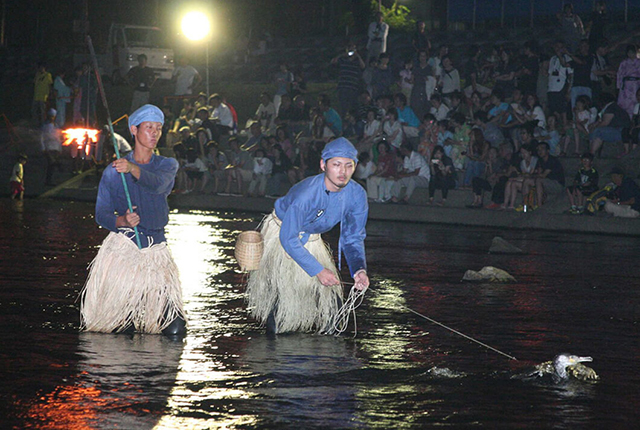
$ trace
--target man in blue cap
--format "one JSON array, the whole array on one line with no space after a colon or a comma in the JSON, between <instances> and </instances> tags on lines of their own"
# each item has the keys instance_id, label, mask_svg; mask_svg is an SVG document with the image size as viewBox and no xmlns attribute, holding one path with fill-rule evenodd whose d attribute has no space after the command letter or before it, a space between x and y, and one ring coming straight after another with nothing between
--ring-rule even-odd
<instances>
[{"instance_id":1,"label":"man in blue cap","mask_svg":"<svg viewBox=\"0 0 640 430\"><path fill-rule=\"evenodd\" d=\"M276 201L274 212L263 220L261 232L264 240L264 250L259 269L250 273L247 290L249 306L253 316L262 323L266 323L268 333L279 333L293 331L333 332L334 318L342 303L343 291L333 259L327 246L320 238L320 234L330 230L340 222L339 263L344 252L356 289L365 290L369 286L364 245L368 206L366 192L359 184L350 181L357 163L357 151L347 139L339 138L325 145L320 164L323 173L306 179L292 187L287 195Z\"/></svg>"},{"instance_id":2,"label":"man in blue cap","mask_svg":"<svg viewBox=\"0 0 640 430\"><path fill-rule=\"evenodd\" d=\"M154 150L161 135L164 116L161 110L155 106L148 104L136 110L129 118L130 131L135 140L134 150L105 169L100 182L96 206L96 223L111 232L102 245L91 267L88 279L82 294L81 319L83 329L88 331L162 333L169 335L183 334L186 326L180 285L177 268L167 248L164 228L168 222L168 209L167 198L173 187L178 165L175 159L155 155ZM123 174L129 191L134 212L129 212L121 174ZM138 249L134 232L136 226L143 249Z\"/></svg>"}]
</instances>

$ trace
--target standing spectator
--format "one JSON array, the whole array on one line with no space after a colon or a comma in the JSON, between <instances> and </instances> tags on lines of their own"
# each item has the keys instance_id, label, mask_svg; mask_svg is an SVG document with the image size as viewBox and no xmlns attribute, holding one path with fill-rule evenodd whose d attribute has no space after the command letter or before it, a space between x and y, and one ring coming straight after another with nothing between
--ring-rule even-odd
<instances>
[{"instance_id":1,"label":"standing spectator","mask_svg":"<svg viewBox=\"0 0 640 430\"><path fill-rule=\"evenodd\" d=\"M447 199L449 189L453 189L456 185L455 176L455 168L451 159L445 155L444 148L440 146L436 146L433 151L430 165L431 171L431 177L428 184L429 192L429 204L433 204L436 189L440 189L442 194L442 200L437 204L441 206L445 204Z\"/></svg>"},{"instance_id":2,"label":"standing spectator","mask_svg":"<svg viewBox=\"0 0 640 430\"><path fill-rule=\"evenodd\" d=\"M633 108L636 102L636 93L640 87L640 60L638 57L638 46L634 45L628 45L626 49L627 58L620 63L617 73L617 87L619 90L618 99L618 105L627 112L630 118L633 114Z\"/></svg>"},{"instance_id":3,"label":"standing spectator","mask_svg":"<svg viewBox=\"0 0 640 430\"><path fill-rule=\"evenodd\" d=\"M573 80L570 95L571 93L571 109L575 109L577 97L584 95L592 99L593 97L591 86L591 75L594 65L594 61L593 57L589 52L589 46L588 41L584 40L580 42L578 52L570 55L572 59L574 73L573 74Z\"/></svg>"},{"instance_id":4,"label":"standing spectator","mask_svg":"<svg viewBox=\"0 0 640 430\"><path fill-rule=\"evenodd\" d=\"M543 205L545 193L549 197L561 194L564 190L565 186L565 176L563 167L559 160L550 154L550 148L548 143L544 142L540 142L537 147L539 173L535 176L535 181L537 201L537 206ZM523 194L529 191L523 188Z\"/></svg>"},{"instance_id":5,"label":"standing spectator","mask_svg":"<svg viewBox=\"0 0 640 430\"><path fill-rule=\"evenodd\" d=\"M369 25L368 32L368 36L367 51L368 49L367 61L372 58L375 58L386 52L387 46L387 38L389 30L389 26L384 22L382 13L378 12L375 16L376 20Z\"/></svg>"},{"instance_id":6,"label":"standing spectator","mask_svg":"<svg viewBox=\"0 0 640 430\"><path fill-rule=\"evenodd\" d=\"M640 188L633 179L626 177L623 170L618 167L613 167L610 174L612 182L616 185L612 198L608 198L604 207L605 211L617 217L632 218L636 218L640 217Z\"/></svg>"},{"instance_id":7,"label":"standing spectator","mask_svg":"<svg viewBox=\"0 0 640 430\"><path fill-rule=\"evenodd\" d=\"M18 157L17 161L12 170L12 174L10 178L10 186L11 198L21 200L23 199L25 190L24 185L24 170L23 166L27 161L27 156L21 153Z\"/></svg>"},{"instance_id":8,"label":"standing spectator","mask_svg":"<svg viewBox=\"0 0 640 430\"><path fill-rule=\"evenodd\" d=\"M276 117L278 114L281 103L281 99L283 95L289 93L291 89L291 85L294 80L294 75L290 72L286 63L282 62L279 66L279 71L275 75L275 81L276 89L273 101L275 109Z\"/></svg>"},{"instance_id":9,"label":"standing spectator","mask_svg":"<svg viewBox=\"0 0 640 430\"><path fill-rule=\"evenodd\" d=\"M497 68L494 74L495 83L494 90L500 89L503 94L511 94L515 87L516 77L516 73L518 70L518 66L513 62L511 52L503 47L500 51L500 60Z\"/></svg>"},{"instance_id":10,"label":"standing spectator","mask_svg":"<svg viewBox=\"0 0 640 430\"><path fill-rule=\"evenodd\" d=\"M180 96L191 95L196 87L202 82L202 78L197 70L189 64L189 59L185 56L181 56L178 61L178 66L174 69L172 79L176 83L175 87L174 96Z\"/></svg>"},{"instance_id":11,"label":"standing spectator","mask_svg":"<svg viewBox=\"0 0 640 430\"><path fill-rule=\"evenodd\" d=\"M415 189L416 188L428 188L431 173L426 160L418 152L414 151L413 145L409 142L404 142L400 148L400 154L404 157L403 168L396 176L398 178L393 185L391 193L393 197L390 201L394 203L407 204ZM400 198L402 187L406 187L404 198Z\"/></svg>"},{"instance_id":12,"label":"standing spectator","mask_svg":"<svg viewBox=\"0 0 640 430\"><path fill-rule=\"evenodd\" d=\"M95 75L89 63L84 63L82 69L82 73L79 78L79 82L82 94L80 109L86 125L93 126L97 123L96 114L96 108L98 88Z\"/></svg>"},{"instance_id":13,"label":"standing spectator","mask_svg":"<svg viewBox=\"0 0 640 430\"><path fill-rule=\"evenodd\" d=\"M60 154L62 149L62 136L60 131L55 124L56 112L54 109L50 109L46 120L42 127L41 136L41 148L44 152L46 160L45 184L51 186L55 185L53 181L53 176L54 170L61 172ZM72 155L74 148L77 154L77 145L72 145Z\"/></svg>"},{"instance_id":14,"label":"standing spectator","mask_svg":"<svg viewBox=\"0 0 640 430\"><path fill-rule=\"evenodd\" d=\"M253 163L253 176L249 185L248 194L251 197L264 197L266 188L267 182L272 172L273 164L270 159L266 157L264 149L259 148L254 152ZM257 188L257 194L256 191L256 186Z\"/></svg>"},{"instance_id":15,"label":"standing spectator","mask_svg":"<svg viewBox=\"0 0 640 430\"><path fill-rule=\"evenodd\" d=\"M419 52L417 63L413 69L413 80L414 82L410 99L412 108L415 114L420 118L424 117L424 114L429 113L429 100L431 95L427 93L427 83L430 79L435 80L432 76L432 70L427 61L429 56L425 50Z\"/></svg>"},{"instance_id":16,"label":"standing spectator","mask_svg":"<svg viewBox=\"0 0 640 430\"><path fill-rule=\"evenodd\" d=\"M596 169L593 168L593 154L586 152L581 157L581 166L574 177L573 185L567 188L567 193L570 204L570 213L575 214L580 214L584 212L585 199L598 190L599 175Z\"/></svg>"},{"instance_id":17,"label":"standing spectator","mask_svg":"<svg viewBox=\"0 0 640 430\"><path fill-rule=\"evenodd\" d=\"M522 65L517 73L517 84L519 89L521 89L524 94L536 94L537 81L539 70L538 43L534 40L525 41L523 48L524 57L522 61Z\"/></svg>"},{"instance_id":18,"label":"standing spectator","mask_svg":"<svg viewBox=\"0 0 640 430\"><path fill-rule=\"evenodd\" d=\"M549 72L550 58L545 55L541 55L540 58L539 66L536 84L536 94L540 103L547 112L548 106L548 90L550 77Z\"/></svg>"},{"instance_id":19,"label":"standing spectator","mask_svg":"<svg viewBox=\"0 0 640 430\"><path fill-rule=\"evenodd\" d=\"M366 67L362 73L362 78L364 85L365 89L369 94L370 96L374 93L372 83L374 70L376 70L378 66L378 57L374 58L371 58L368 62Z\"/></svg>"},{"instance_id":20,"label":"standing spectator","mask_svg":"<svg viewBox=\"0 0 640 430\"><path fill-rule=\"evenodd\" d=\"M449 56L442 57L442 70L439 84L441 87L441 92L445 102L450 102L452 95L456 92L460 92L461 88L459 71L455 68L454 68L451 60Z\"/></svg>"},{"instance_id":21,"label":"standing spectator","mask_svg":"<svg viewBox=\"0 0 640 430\"><path fill-rule=\"evenodd\" d=\"M380 55L377 68L373 69L371 84L373 92L372 94L374 98L390 93L390 87L396 82L392 71L389 65L390 58L388 54L384 53Z\"/></svg>"},{"instance_id":22,"label":"standing spectator","mask_svg":"<svg viewBox=\"0 0 640 430\"><path fill-rule=\"evenodd\" d=\"M431 43L426 33L426 25L424 21L416 21L416 30L412 38L412 45L415 51L414 56L416 60L421 51L426 51L428 52L431 48Z\"/></svg>"},{"instance_id":23,"label":"standing spectator","mask_svg":"<svg viewBox=\"0 0 640 430\"><path fill-rule=\"evenodd\" d=\"M615 101L613 95L606 93L602 93L597 105L601 108L599 116L600 120L593 124L592 130L589 135L590 143L590 153L596 155L604 142L618 142L623 141L622 130L630 127L630 120L628 114Z\"/></svg>"},{"instance_id":24,"label":"standing spectator","mask_svg":"<svg viewBox=\"0 0 640 430\"><path fill-rule=\"evenodd\" d=\"M342 115L344 116L348 111L356 107L355 105L361 85L361 79L362 71L365 67L365 64L357 50L355 43L349 43L345 49L345 51L331 60L331 64L338 65L338 78L337 93Z\"/></svg>"},{"instance_id":25,"label":"standing spectator","mask_svg":"<svg viewBox=\"0 0 640 430\"><path fill-rule=\"evenodd\" d=\"M578 46L578 44L584 36L584 27L582 21L578 15L574 13L573 4L569 3L565 3L563 7L563 12L558 16L560 23L561 37L564 41L571 52L575 52Z\"/></svg>"},{"instance_id":26,"label":"standing spectator","mask_svg":"<svg viewBox=\"0 0 640 430\"><path fill-rule=\"evenodd\" d=\"M148 57L144 54L140 54L137 59L138 61L138 65L130 69L126 76L126 81L134 88L130 110L130 112L133 112L145 104L149 103L150 95L150 90L156 81L157 77L152 69L147 66Z\"/></svg>"},{"instance_id":27,"label":"standing spectator","mask_svg":"<svg viewBox=\"0 0 640 430\"><path fill-rule=\"evenodd\" d=\"M601 42L605 40L604 30L608 20L606 2L603 0L598 0L595 4L595 9L592 13L588 25L588 31L589 35L588 40L591 53L595 53Z\"/></svg>"},{"instance_id":28,"label":"standing spectator","mask_svg":"<svg viewBox=\"0 0 640 430\"><path fill-rule=\"evenodd\" d=\"M51 90L53 82L51 74L48 72L44 63L39 63L37 69L34 80L34 94L32 108L32 116L35 123L40 128L44 123L46 119L47 103Z\"/></svg>"},{"instance_id":29,"label":"standing spectator","mask_svg":"<svg viewBox=\"0 0 640 430\"><path fill-rule=\"evenodd\" d=\"M616 73L607 60L607 54L609 50L608 43L603 39L598 45L593 56L594 64L591 75L592 100L597 100L602 91L603 84L608 84L616 77Z\"/></svg>"},{"instance_id":30,"label":"standing spectator","mask_svg":"<svg viewBox=\"0 0 640 430\"><path fill-rule=\"evenodd\" d=\"M556 41L553 46L555 54L550 60L548 71L549 71L548 94L548 107L550 115L556 115L560 121L563 128L567 125L567 111L566 98L570 90L570 76L573 72L571 65L571 58L568 54L563 42L561 41Z\"/></svg>"},{"instance_id":31,"label":"standing spectator","mask_svg":"<svg viewBox=\"0 0 640 430\"><path fill-rule=\"evenodd\" d=\"M66 106L71 100L71 88L67 86L64 80L66 76L66 70L61 70L56 77L54 81L53 86L56 102L56 109L57 113L56 120L56 126L61 129L64 128L66 121Z\"/></svg>"}]
</instances>

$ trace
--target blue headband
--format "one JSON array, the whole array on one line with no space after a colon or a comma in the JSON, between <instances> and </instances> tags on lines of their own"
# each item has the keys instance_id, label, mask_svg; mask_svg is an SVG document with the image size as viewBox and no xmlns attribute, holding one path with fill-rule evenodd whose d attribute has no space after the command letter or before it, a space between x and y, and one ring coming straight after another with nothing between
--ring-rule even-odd
<instances>
[{"instance_id":1,"label":"blue headband","mask_svg":"<svg viewBox=\"0 0 640 430\"><path fill-rule=\"evenodd\" d=\"M157 107L150 104L146 104L139 108L129 116L129 128L133 126L137 126L144 122L150 121L151 122L158 122L164 124L164 115L162 111Z\"/></svg>"},{"instance_id":2,"label":"blue headband","mask_svg":"<svg viewBox=\"0 0 640 430\"><path fill-rule=\"evenodd\" d=\"M352 159L356 164L358 161L358 154L356 149L350 141L343 137L340 137L328 143L325 147L321 154L322 160L326 161L331 158L340 157Z\"/></svg>"}]
</instances>

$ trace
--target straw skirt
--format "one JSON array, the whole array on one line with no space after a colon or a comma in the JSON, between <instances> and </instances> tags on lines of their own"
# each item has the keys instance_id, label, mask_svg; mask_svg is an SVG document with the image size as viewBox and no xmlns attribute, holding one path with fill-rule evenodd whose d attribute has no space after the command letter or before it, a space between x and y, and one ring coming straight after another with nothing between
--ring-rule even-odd
<instances>
[{"instance_id":1,"label":"straw skirt","mask_svg":"<svg viewBox=\"0 0 640 430\"><path fill-rule=\"evenodd\" d=\"M287 254L279 241L280 221L273 213L263 219L261 231L264 242L264 251L258 270L250 272L247 289L247 300L252 316L264 324L273 310L276 323L276 332L281 333L295 331L331 333L334 319L342 303L343 294L341 285L328 287L321 284L316 276L311 277ZM310 236L305 248L325 267L338 274L328 245L324 243L318 233Z\"/></svg>"},{"instance_id":2,"label":"straw skirt","mask_svg":"<svg viewBox=\"0 0 640 430\"><path fill-rule=\"evenodd\" d=\"M111 333L121 331L131 326L140 333L158 334L177 317L185 318L178 269L165 242L140 249L125 234L111 232L104 241L95 258L89 266L89 275L81 295L81 328L87 331Z\"/></svg>"}]
</instances>

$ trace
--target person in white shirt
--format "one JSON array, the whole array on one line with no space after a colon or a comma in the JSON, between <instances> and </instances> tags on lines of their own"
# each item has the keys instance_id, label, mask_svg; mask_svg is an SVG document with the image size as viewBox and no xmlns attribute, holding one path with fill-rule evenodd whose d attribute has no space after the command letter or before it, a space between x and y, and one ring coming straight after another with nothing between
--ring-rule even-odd
<instances>
[{"instance_id":1,"label":"person in white shirt","mask_svg":"<svg viewBox=\"0 0 640 430\"><path fill-rule=\"evenodd\" d=\"M264 92L260 95L260 104L255 114L256 119L261 122L262 128L272 133L275 132L275 127L276 109L271 97L268 93Z\"/></svg>"},{"instance_id":2,"label":"person in white shirt","mask_svg":"<svg viewBox=\"0 0 640 430\"><path fill-rule=\"evenodd\" d=\"M254 154L253 177L249 185L248 194L252 197L256 196L260 197L264 197L268 178L270 177L273 168L273 164L271 160L265 156L265 152L262 148L258 148ZM256 195L256 186L258 190Z\"/></svg>"},{"instance_id":3,"label":"person in white shirt","mask_svg":"<svg viewBox=\"0 0 640 430\"><path fill-rule=\"evenodd\" d=\"M172 78L176 85L174 95L179 96L193 94L193 89L199 85L202 79L198 71L194 67L190 65L187 57L183 56L179 60L179 65L174 70Z\"/></svg>"},{"instance_id":4,"label":"person in white shirt","mask_svg":"<svg viewBox=\"0 0 640 430\"><path fill-rule=\"evenodd\" d=\"M438 94L434 94L431 98L431 106L430 113L435 116L436 120L439 121L446 119L450 110L447 105L442 102L442 97Z\"/></svg>"},{"instance_id":5,"label":"person in white shirt","mask_svg":"<svg viewBox=\"0 0 640 430\"><path fill-rule=\"evenodd\" d=\"M572 59L568 54L563 42L561 41L556 41L553 46L555 54L550 60L548 71L549 75L548 80L548 90L547 94L548 100L548 110L551 115L556 115L562 122L562 129L567 125L567 101L566 97L570 92L571 83L570 76L574 73L571 65Z\"/></svg>"},{"instance_id":6,"label":"person in white shirt","mask_svg":"<svg viewBox=\"0 0 640 430\"><path fill-rule=\"evenodd\" d=\"M378 12L376 15L376 21L371 23L368 28L368 39L367 48L368 52L367 59L367 65L371 58L376 58L381 54L386 52L387 44L387 38L389 30L389 25L384 22L382 13Z\"/></svg>"},{"instance_id":7,"label":"person in white shirt","mask_svg":"<svg viewBox=\"0 0 640 430\"><path fill-rule=\"evenodd\" d=\"M222 97L218 94L214 94L210 97L209 102L213 109L211 116L211 120L215 122L215 129L211 131L213 140L218 141L220 136L228 134L233 130L234 124L233 116L229 107L222 101Z\"/></svg>"},{"instance_id":8,"label":"person in white shirt","mask_svg":"<svg viewBox=\"0 0 640 430\"><path fill-rule=\"evenodd\" d=\"M414 150L413 145L409 142L404 142L400 148L400 153L404 158L403 169L397 175L398 178L393 185L391 192L392 196L391 202L403 204L407 204L416 187L417 188L428 188L431 173L427 162L421 154ZM404 198L400 198L402 187L406 187Z\"/></svg>"},{"instance_id":9,"label":"person in white shirt","mask_svg":"<svg viewBox=\"0 0 640 430\"><path fill-rule=\"evenodd\" d=\"M402 125L398 119L398 114L396 108L389 108L386 114L385 120L383 124L383 132L386 137L386 141L388 142L397 150L399 149L404 139L404 134Z\"/></svg>"}]
</instances>

